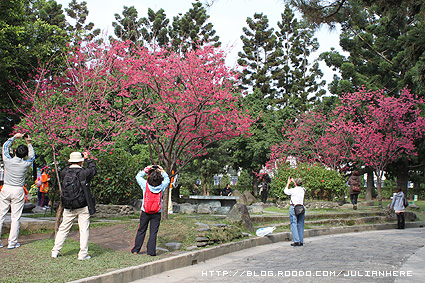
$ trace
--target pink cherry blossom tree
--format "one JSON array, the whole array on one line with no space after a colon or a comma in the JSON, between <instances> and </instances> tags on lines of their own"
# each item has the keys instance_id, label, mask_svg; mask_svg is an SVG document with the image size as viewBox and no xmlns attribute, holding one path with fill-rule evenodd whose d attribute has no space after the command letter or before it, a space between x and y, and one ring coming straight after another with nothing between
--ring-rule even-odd
<instances>
[{"instance_id":1,"label":"pink cherry blossom tree","mask_svg":"<svg viewBox=\"0 0 425 283\"><path fill-rule=\"evenodd\" d=\"M302 114L297 117L296 122L289 122L287 127L283 129L284 138L282 142L272 147L271 158L267 165L272 166L279 160L286 160L287 157L290 156L298 161L312 164L317 163L321 164L331 169L339 171L344 168L348 161L350 150L350 145L347 134L335 133L330 126L333 118L323 115L320 111L314 110Z\"/></svg>"},{"instance_id":2,"label":"pink cherry blossom tree","mask_svg":"<svg viewBox=\"0 0 425 283\"><path fill-rule=\"evenodd\" d=\"M403 154L410 155L416 155L414 141L423 136L425 128L425 119L420 116L420 110L417 105L424 103L422 99L418 99L416 95L410 93L409 89L404 89L400 92L399 97L389 97L385 95L385 90L371 91L361 88L358 92L341 96L341 105L334 111L337 118L332 125L334 133L344 135L348 133L353 141L351 152L353 159L359 159L372 168L377 179L377 185L379 206L382 207L382 199L381 190L384 171L388 165Z\"/></svg>"},{"instance_id":3,"label":"pink cherry blossom tree","mask_svg":"<svg viewBox=\"0 0 425 283\"><path fill-rule=\"evenodd\" d=\"M152 53L142 48L136 48L130 62L123 62L123 68L131 75L125 86L133 100L128 107L134 109L138 130L145 137L150 149L152 162L163 166L171 176L173 171L175 175L194 158L206 153L206 147L216 141L249 134L249 130L252 120L248 114L242 110L240 99L242 94L236 88L238 80L237 75L225 65L224 54L214 47L201 47L183 54L168 51L164 49ZM164 203L163 217L168 218L168 202L169 189L164 192Z\"/></svg>"},{"instance_id":4,"label":"pink cherry blossom tree","mask_svg":"<svg viewBox=\"0 0 425 283\"><path fill-rule=\"evenodd\" d=\"M113 137L125 131L131 125L124 114L125 110L121 90L122 81L128 77L116 71L116 62L125 56L123 45L112 48L105 46L90 43L83 46L75 46L72 52L66 55L66 66L61 72L53 73L46 68L40 70L34 79L19 86L24 98L18 110L22 116L22 122L16 126L15 131L30 133L35 145L40 147L44 146L52 149L56 175L60 192L61 188L56 159L58 155L65 162L70 151L89 151L103 150L113 144ZM60 205L56 218L56 229L63 209Z\"/></svg>"}]
</instances>

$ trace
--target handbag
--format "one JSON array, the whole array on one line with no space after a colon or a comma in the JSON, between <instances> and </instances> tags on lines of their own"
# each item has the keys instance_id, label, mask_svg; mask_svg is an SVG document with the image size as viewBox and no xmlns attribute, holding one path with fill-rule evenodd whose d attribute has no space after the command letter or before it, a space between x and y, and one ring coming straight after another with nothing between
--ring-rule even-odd
<instances>
[{"instance_id":1,"label":"handbag","mask_svg":"<svg viewBox=\"0 0 425 283\"><path fill-rule=\"evenodd\" d=\"M409 203L407 199L405 199L407 198L403 196L403 204L406 209L409 205Z\"/></svg>"},{"instance_id":2,"label":"handbag","mask_svg":"<svg viewBox=\"0 0 425 283\"><path fill-rule=\"evenodd\" d=\"M305 209L303 205L302 204L298 204L294 206L294 211L296 216L298 216L305 213Z\"/></svg>"}]
</instances>

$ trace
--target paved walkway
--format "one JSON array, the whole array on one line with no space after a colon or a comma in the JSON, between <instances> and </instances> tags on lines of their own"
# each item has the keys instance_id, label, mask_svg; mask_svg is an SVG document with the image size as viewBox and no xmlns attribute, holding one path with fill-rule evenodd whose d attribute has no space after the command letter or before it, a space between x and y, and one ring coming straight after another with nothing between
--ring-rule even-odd
<instances>
[{"instance_id":1,"label":"paved walkway","mask_svg":"<svg viewBox=\"0 0 425 283\"><path fill-rule=\"evenodd\" d=\"M215 258L199 264L166 272L139 280L133 282L245 282L386 282L394 282L398 283L411 282L425 282L425 232L423 228L412 228L404 230L387 230L313 237L305 239L305 245L301 247L291 247L289 242L282 242L253 248Z\"/></svg>"}]
</instances>

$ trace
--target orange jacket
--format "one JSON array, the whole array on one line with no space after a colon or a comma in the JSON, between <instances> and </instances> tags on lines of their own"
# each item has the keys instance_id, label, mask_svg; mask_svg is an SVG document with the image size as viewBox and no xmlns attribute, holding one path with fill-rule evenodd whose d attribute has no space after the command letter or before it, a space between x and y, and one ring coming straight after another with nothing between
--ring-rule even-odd
<instances>
[{"instance_id":1,"label":"orange jacket","mask_svg":"<svg viewBox=\"0 0 425 283\"><path fill-rule=\"evenodd\" d=\"M43 173L41 177L41 181L42 183L40 187L40 192L45 193L47 193L49 190L49 185L48 181L50 180L50 176L48 174L44 173Z\"/></svg>"}]
</instances>

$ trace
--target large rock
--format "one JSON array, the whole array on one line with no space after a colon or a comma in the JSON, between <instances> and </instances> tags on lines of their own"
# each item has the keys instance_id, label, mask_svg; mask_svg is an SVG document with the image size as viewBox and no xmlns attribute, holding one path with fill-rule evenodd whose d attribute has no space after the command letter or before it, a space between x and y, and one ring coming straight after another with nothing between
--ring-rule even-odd
<instances>
[{"instance_id":1,"label":"large rock","mask_svg":"<svg viewBox=\"0 0 425 283\"><path fill-rule=\"evenodd\" d=\"M417 217L417 215L415 213L411 212L405 212L405 221L415 221Z\"/></svg>"},{"instance_id":2,"label":"large rock","mask_svg":"<svg viewBox=\"0 0 425 283\"><path fill-rule=\"evenodd\" d=\"M244 227L248 230L252 232L254 231L251 219L246 205L242 204L235 204L228 214L226 218L230 223L233 223Z\"/></svg>"},{"instance_id":3,"label":"large rock","mask_svg":"<svg viewBox=\"0 0 425 283\"><path fill-rule=\"evenodd\" d=\"M192 214L196 213L196 206L192 205L180 205L180 209L179 213L186 214Z\"/></svg>"},{"instance_id":4,"label":"large rock","mask_svg":"<svg viewBox=\"0 0 425 283\"><path fill-rule=\"evenodd\" d=\"M31 202L27 203L24 204L23 213L31 213L32 211L36 206L34 203L29 203ZM43 212L44 214L44 211Z\"/></svg>"},{"instance_id":5,"label":"large rock","mask_svg":"<svg viewBox=\"0 0 425 283\"><path fill-rule=\"evenodd\" d=\"M241 192L237 190L233 190L232 192L232 196L236 196L240 198L237 201L238 204L242 204L247 205L247 201L245 196Z\"/></svg>"},{"instance_id":6,"label":"large rock","mask_svg":"<svg viewBox=\"0 0 425 283\"><path fill-rule=\"evenodd\" d=\"M257 202L256 198L248 191L244 191L244 195L246 199L247 203L246 201L246 205L248 205L248 206L252 204L253 203Z\"/></svg>"},{"instance_id":7,"label":"large rock","mask_svg":"<svg viewBox=\"0 0 425 283\"><path fill-rule=\"evenodd\" d=\"M202 214L211 214L212 212L212 207L209 206L204 204L201 204L198 206L197 213Z\"/></svg>"},{"instance_id":8,"label":"large rock","mask_svg":"<svg viewBox=\"0 0 425 283\"><path fill-rule=\"evenodd\" d=\"M165 246L170 250L178 250L182 247L182 243L176 242L168 242L170 243L166 243Z\"/></svg>"},{"instance_id":9,"label":"large rock","mask_svg":"<svg viewBox=\"0 0 425 283\"><path fill-rule=\"evenodd\" d=\"M231 207L227 206L222 206L224 207L218 207L212 208L212 213L214 214L227 215L230 211Z\"/></svg>"},{"instance_id":10,"label":"large rock","mask_svg":"<svg viewBox=\"0 0 425 283\"><path fill-rule=\"evenodd\" d=\"M251 214L258 213L262 213L263 211L263 206L259 205L251 205L253 206L248 206L247 208L249 213Z\"/></svg>"}]
</instances>

